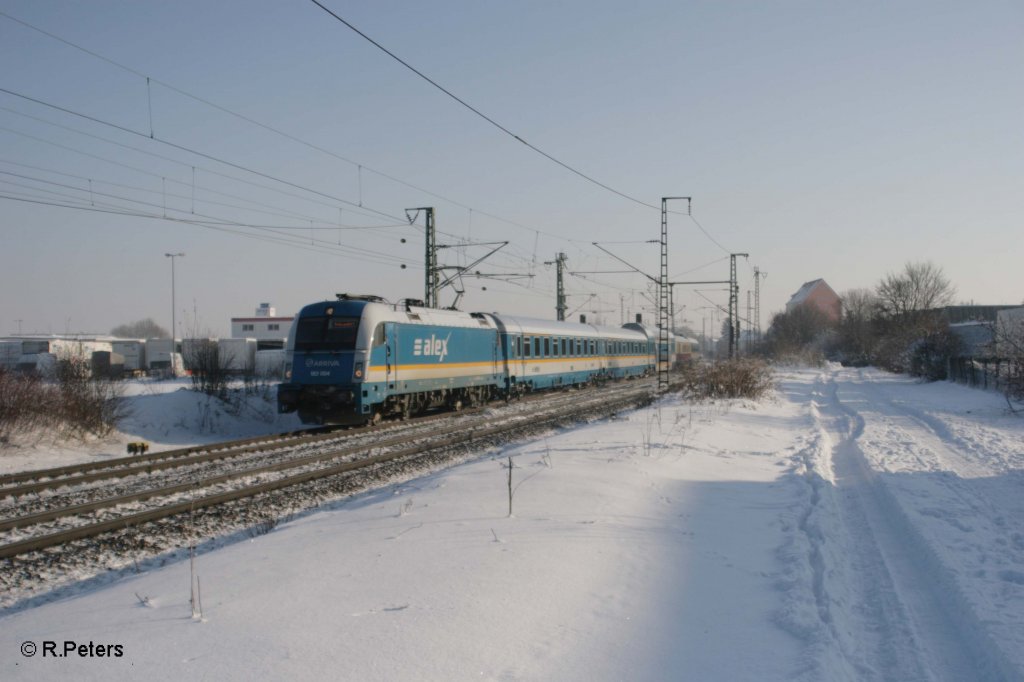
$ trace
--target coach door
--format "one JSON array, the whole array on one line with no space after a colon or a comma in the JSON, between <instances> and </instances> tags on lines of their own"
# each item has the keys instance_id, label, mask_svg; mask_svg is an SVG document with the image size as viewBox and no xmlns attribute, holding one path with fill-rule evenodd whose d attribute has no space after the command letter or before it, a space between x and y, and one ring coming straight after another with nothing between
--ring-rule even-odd
<instances>
[{"instance_id":1,"label":"coach door","mask_svg":"<svg viewBox=\"0 0 1024 682\"><path fill-rule=\"evenodd\" d=\"M398 380L398 354L399 344L398 327L393 323L385 323L386 345L386 381L389 391L396 388Z\"/></svg>"}]
</instances>

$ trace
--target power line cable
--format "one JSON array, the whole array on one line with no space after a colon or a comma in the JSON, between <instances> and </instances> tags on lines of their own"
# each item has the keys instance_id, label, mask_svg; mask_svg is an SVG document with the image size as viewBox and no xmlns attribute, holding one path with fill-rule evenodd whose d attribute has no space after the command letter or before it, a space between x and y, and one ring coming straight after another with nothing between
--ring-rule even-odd
<instances>
[{"instance_id":1,"label":"power line cable","mask_svg":"<svg viewBox=\"0 0 1024 682\"><path fill-rule=\"evenodd\" d=\"M304 242L299 242L278 237L248 233L243 231L192 219L176 218L169 216L85 205L76 205L7 194L0 194L0 199L4 199L28 203L107 214L167 221L194 225L206 229L223 232L260 241L269 242L313 252L347 258L359 257L363 261L375 262L381 265L391 265L395 264L373 259L364 255L355 256L351 254L320 248L312 248ZM410 267L417 269L417 264L413 262Z\"/></svg>"},{"instance_id":2,"label":"power line cable","mask_svg":"<svg viewBox=\"0 0 1024 682\"><path fill-rule=\"evenodd\" d=\"M401 222L400 218L375 209L310 188L271 175L191 148L114 123L30 96L0 87L0 92L43 106L133 135L158 142L164 145L261 177L341 203L354 207L362 208L386 217L396 222Z\"/></svg>"},{"instance_id":3,"label":"power line cable","mask_svg":"<svg viewBox=\"0 0 1024 682\"><path fill-rule=\"evenodd\" d=\"M165 213L161 217L206 227L231 226L262 230L277 234L276 229L228 220L220 217L199 213L194 215L209 219L205 221L193 219L185 220L172 218L166 213L186 213L180 209L152 203L108 193L96 191L23 175L0 171L0 174L12 176L84 193L88 192L92 197L99 196L155 208L162 209ZM318 242L330 251L350 254L354 258L376 257L381 264L381 259L393 263L410 263L410 261L388 254L351 246L339 246L320 240L311 240L311 246ZM19 184L8 181L3 182L16 186L66 196L53 191ZM296 238L290 235L279 235L292 241ZM113 208L123 210L123 207L107 204ZM142 213L139 217L153 217L152 215ZM65 205L69 208L79 208L83 206ZM84 204L84 199L72 198ZM135 215L129 210L125 215Z\"/></svg>"},{"instance_id":4,"label":"power line cable","mask_svg":"<svg viewBox=\"0 0 1024 682\"><path fill-rule=\"evenodd\" d=\"M294 214L290 215L207 199L198 199L200 203L258 213L289 219L321 222L321 226L308 226L260 225L246 224L253 227L271 228L281 230L305 230L326 231L349 230L374 230L407 227L403 225L356 226L335 224L325 225L323 220L306 217L298 217ZM17 162L0 158L0 163L2 163L93 183L150 194L161 194L166 197L189 200L191 196L108 181ZM47 183L44 179L4 171L0 173ZM170 182L188 186L187 183L169 178L165 179Z\"/></svg>"},{"instance_id":5,"label":"power line cable","mask_svg":"<svg viewBox=\"0 0 1024 682\"><path fill-rule=\"evenodd\" d=\"M733 253L714 238L692 214L692 211L689 216L694 223L707 238L726 253L729 254Z\"/></svg>"},{"instance_id":6,"label":"power line cable","mask_svg":"<svg viewBox=\"0 0 1024 682\"><path fill-rule=\"evenodd\" d=\"M23 26L139 77L147 80L147 84L154 83L181 95L309 148L315 150L386 179L409 188L500 222L526 230L535 231L535 229L485 211L470 206L361 163L272 126L235 111L162 80L152 77L103 55L13 16L0 10L0 15ZM569 242L577 241L554 234L541 231L547 236Z\"/></svg>"},{"instance_id":7,"label":"power line cable","mask_svg":"<svg viewBox=\"0 0 1024 682\"><path fill-rule=\"evenodd\" d=\"M261 189L275 192L293 198L334 209L342 208L335 204L297 194L275 187L221 172L205 166L201 166L121 142L76 128L51 121L44 118L6 107L0 107L4 111L85 137L99 141L131 151L175 164L187 169L196 169L215 176ZM47 144L72 151L138 172L156 177L165 176L100 156L69 147L13 129L0 127L2 130ZM345 207L347 211L369 218L375 218L371 214L357 208ZM206 188L205 191L247 201L251 200L228 193ZM189 183L168 178L169 181L191 186ZM308 220L311 217L294 212L298 216ZM268 205L251 202L257 205ZM366 211L373 211L367 207Z\"/></svg>"},{"instance_id":8,"label":"power line cable","mask_svg":"<svg viewBox=\"0 0 1024 682\"><path fill-rule=\"evenodd\" d=\"M640 200L597 180L577 169L558 159L527 141L451 92L447 89L395 54L331 10L317 0L310 0L328 14L399 63L461 105L503 132L542 156L591 183L630 201L649 208L660 210L660 207Z\"/></svg>"}]
</instances>

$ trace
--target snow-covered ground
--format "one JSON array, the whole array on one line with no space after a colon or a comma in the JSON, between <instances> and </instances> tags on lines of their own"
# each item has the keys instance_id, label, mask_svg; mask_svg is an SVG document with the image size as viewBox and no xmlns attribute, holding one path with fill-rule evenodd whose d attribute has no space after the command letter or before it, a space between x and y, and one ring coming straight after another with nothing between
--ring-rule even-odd
<instances>
[{"instance_id":1,"label":"snow-covered ground","mask_svg":"<svg viewBox=\"0 0 1024 682\"><path fill-rule=\"evenodd\" d=\"M943 383L925 384L873 370L784 370L772 400L692 405L670 398L651 408L489 453L463 465L304 514L264 535L244 535L196 557L204 614L194 620L189 602L189 560L179 557L147 563L140 573L74 590L0 617L0 675L5 679L143 679L572 680L1020 680L1024 671L1024 418L1009 414L1001 396ZM43 656L45 642L120 646L121 657ZM508 516L507 457L513 458L513 516Z\"/></svg>"},{"instance_id":2,"label":"snow-covered ground","mask_svg":"<svg viewBox=\"0 0 1024 682\"><path fill-rule=\"evenodd\" d=\"M295 414L281 415L276 414L276 384L255 385L247 396L240 382L233 388L240 398L230 406L192 390L191 378L168 380L132 380L124 382L125 416L117 432L106 438L85 443L55 443L43 436L19 439L16 447L0 448L0 474L31 469L49 468L77 462L126 456L126 445L130 442L145 441L151 445L151 451L180 448L220 441L291 431L303 427Z\"/></svg>"}]
</instances>

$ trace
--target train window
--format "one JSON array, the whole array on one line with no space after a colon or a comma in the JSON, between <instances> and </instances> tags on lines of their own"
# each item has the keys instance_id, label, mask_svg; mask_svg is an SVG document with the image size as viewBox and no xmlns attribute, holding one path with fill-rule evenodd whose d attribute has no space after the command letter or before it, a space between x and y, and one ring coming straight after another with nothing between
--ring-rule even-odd
<instances>
[{"instance_id":1,"label":"train window","mask_svg":"<svg viewBox=\"0 0 1024 682\"><path fill-rule=\"evenodd\" d=\"M544 337L544 357L550 357L551 353L551 339L548 337Z\"/></svg>"},{"instance_id":2,"label":"train window","mask_svg":"<svg viewBox=\"0 0 1024 682\"><path fill-rule=\"evenodd\" d=\"M566 356L567 354L567 339L562 337L561 342L561 352L562 356Z\"/></svg>"},{"instance_id":3,"label":"train window","mask_svg":"<svg viewBox=\"0 0 1024 682\"><path fill-rule=\"evenodd\" d=\"M590 354L592 355L596 355L597 353L597 345L596 341L592 340L590 342Z\"/></svg>"},{"instance_id":4,"label":"train window","mask_svg":"<svg viewBox=\"0 0 1024 682\"><path fill-rule=\"evenodd\" d=\"M372 347L378 347L384 345L386 341L385 325L382 322L375 327L372 343Z\"/></svg>"},{"instance_id":5,"label":"train window","mask_svg":"<svg viewBox=\"0 0 1024 682\"><path fill-rule=\"evenodd\" d=\"M533 337L533 348L535 357L541 357L541 352L540 337Z\"/></svg>"},{"instance_id":6,"label":"train window","mask_svg":"<svg viewBox=\"0 0 1024 682\"><path fill-rule=\"evenodd\" d=\"M332 350L354 350L360 319L356 317L340 317L308 316L299 319L296 330L295 350L303 351Z\"/></svg>"},{"instance_id":7,"label":"train window","mask_svg":"<svg viewBox=\"0 0 1024 682\"><path fill-rule=\"evenodd\" d=\"M531 357L531 337L525 337L524 352L523 356L528 358Z\"/></svg>"}]
</instances>

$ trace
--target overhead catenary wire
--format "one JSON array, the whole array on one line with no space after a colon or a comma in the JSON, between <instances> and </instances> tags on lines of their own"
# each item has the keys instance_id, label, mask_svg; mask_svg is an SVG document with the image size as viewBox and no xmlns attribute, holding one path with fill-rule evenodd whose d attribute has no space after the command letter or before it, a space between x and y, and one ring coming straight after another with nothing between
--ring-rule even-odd
<instances>
[{"instance_id":1,"label":"overhead catenary wire","mask_svg":"<svg viewBox=\"0 0 1024 682\"><path fill-rule=\"evenodd\" d=\"M114 204L106 204L109 208L118 209L123 215L137 215L141 217L171 218L167 213L168 209L173 213L187 213L186 211L163 205L108 193L91 191L90 204L94 203L94 197L99 196L162 210L162 214L134 213ZM409 263L412 262L389 254L351 246L336 246L332 243L321 240L314 240L328 247L330 251L337 253L348 253L353 257L364 258L369 257L376 258L379 263L382 259L394 263ZM184 220L177 217L173 220L211 228L221 226L243 227L275 233L277 228L261 226L228 220L219 217L200 213L195 215L209 220ZM8 175L82 193L90 191L82 188L23 175L0 171L0 175ZM10 185L49 193L85 203L76 197L51 190L0 179L0 181ZM59 204L67 208L83 208L83 205ZM291 235L280 235L291 239Z\"/></svg>"},{"instance_id":2,"label":"overhead catenary wire","mask_svg":"<svg viewBox=\"0 0 1024 682\"><path fill-rule=\"evenodd\" d=\"M280 188L243 178L171 157L59 123L37 116L1 106L0 110L31 120L140 154L162 160L191 170L198 169L208 174L261 189L275 192L288 197L334 209L339 208L336 203L329 203L321 199L297 194ZM87 156L140 173L156 177L162 177L156 173L91 153L86 152L20 131L0 126L0 129L30 139ZM349 211L368 218L374 218L369 209L364 210L348 207ZM238 199L243 199L234 195L211 189L204 189L210 192ZM308 219L306 215L295 213L299 216Z\"/></svg>"},{"instance_id":3,"label":"overhead catenary wire","mask_svg":"<svg viewBox=\"0 0 1024 682\"><path fill-rule=\"evenodd\" d=\"M126 144L68 126L63 125L35 116L0 106L0 109L81 135L170 162L188 169L190 173L195 166L189 163ZM0 126L2 130L92 158L159 179L163 183L169 180L180 185L191 186L191 183L171 179L160 173L154 173L138 167L38 137L16 130ZM268 189L282 193L287 196L317 203L336 209L336 205L302 196L264 184L206 168L203 172L231 180L244 183L263 189ZM309 230L309 225L284 228L286 226L265 226L282 229ZM250 201L229 193L220 192L216 190L204 190L224 196ZM304 214L296 213L296 219L308 220L313 217ZM328 227L318 228L326 231L337 229L336 223L331 223ZM257 227L262 227L252 223L242 223L236 220L233 224ZM367 229L395 227L388 224L380 226L368 226ZM162 190L141 190L150 192L157 191L163 194ZM359 210L348 209L352 212L360 214ZM241 210L257 210L242 207ZM528 260L522 257L523 263ZM395 225L404 225L404 223L399 223ZM457 238L462 238L455 235L451 235Z\"/></svg>"},{"instance_id":4,"label":"overhead catenary wire","mask_svg":"<svg viewBox=\"0 0 1024 682\"><path fill-rule=\"evenodd\" d=\"M659 206L643 201L601 182L528 142L523 138L453 93L369 36L317 0L310 1L318 7L409 70L482 119L535 152L583 179L608 191L639 205L654 209L660 210Z\"/></svg>"},{"instance_id":5,"label":"overhead catenary wire","mask_svg":"<svg viewBox=\"0 0 1024 682\"><path fill-rule=\"evenodd\" d=\"M364 168L368 171L392 181L438 198L444 201L469 210L471 216L474 211L483 216L521 228L535 233L535 241L540 234L575 244L582 244L582 241L569 239L556 234L523 225L472 207L410 183L347 158L337 153L241 114L209 100L192 94L182 89L133 69L86 48L27 23L0 11L0 15L41 33L103 61L125 70L147 80L147 99L151 105L149 89L150 84L161 86L209 106L288 139L355 166L359 169L361 182L361 173ZM357 203L353 202L279 178L173 142L156 136L151 122L148 134L83 114L79 112L1 88L0 92L5 92L10 95L22 98L40 105L49 107L67 114L77 116L102 125L106 125L122 131L158 142L187 153L197 155L215 162L232 167L247 173L258 175L274 182L290 186L301 191L324 197L335 202L344 203L348 206L363 207L362 192ZM614 188L603 184L535 147L491 119L487 119L493 124L498 125L503 131L537 152L587 180L639 204L652 208L657 208L657 206L644 202L620 192ZM433 81L427 78L434 86L439 88L447 94L479 115L483 115ZM221 173L212 169L204 169L204 172L212 173L236 181L254 183L250 181ZM694 221L704 234L720 248L726 249L708 233L695 218ZM302 230L311 228L307 226L290 227L264 225L265 228ZM166 157L161 157L183 165L191 166L191 170L194 176L196 166ZM367 207L369 211L389 218L396 218L381 211ZM181 182L158 174L153 174L162 178L161 182ZM426 77L408 64L399 59L401 63L422 77ZM317 228L325 230L339 229L336 224L329 227ZM382 229L388 226L369 226L365 229ZM621 287L600 283L612 289L621 290ZM329 13L335 14L318 2L316 4ZM524 262L529 262L531 258L524 256L518 256ZM128 148L144 153L152 153L125 145ZM244 207L236 207L239 210L257 210ZM306 200L311 198L288 194ZM518 258L511 254L505 254L505 257ZM275 191L283 191L278 188L269 188ZM195 183L193 179L192 188L195 192ZM202 191L215 192L211 188ZM576 250L584 253L577 245ZM374 44L383 49L380 45L371 40ZM229 204L220 204L230 208ZM364 229L355 226L352 229ZM77 131L81 134L88 134L81 131ZM323 204L334 207L334 204ZM518 247L516 251L523 252ZM315 218L306 219L319 220ZM217 202L207 202L213 204Z\"/></svg>"},{"instance_id":6,"label":"overhead catenary wire","mask_svg":"<svg viewBox=\"0 0 1024 682\"><path fill-rule=\"evenodd\" d=\"M323 249L312 248L302 243L264 235L241 231L221 226L205 224L193 219L167 217L157 214L148 214L140 212L133 212L82 205L78 206L22 196L21 197L8 194L0 194L0 199L4 199L54 207L69 208L105 214L109 214L175 222L195 225L203 228L227 233L260 241L270 242L302 250L324 253ZM384 265L390 264L364 257L367 260ZM416 270L417 264L413 263L409 266ZM332 255L343 255L337 252Z\"/></svg>"},{"instance_id":7,"label":"overhead catenary wire","mask_svg":"<svg viewBox=\"0 0 1024 682\"><path fill-rule=\"evenodd\" d=\"M333 201L356 207L362 208L386 217L396 222L400 222L400 218L375 209L364 206L360 206L354 202L344 199L276 177L270 174L241 165L164 139L160 137L151 138L146 134L118 124L14 91L0 87L0 92L56 110L74 116L130 134L152 140L161 144L267 179L329 199Z\"/></svg>"},{"instance_id":8,"label":"overhead catenary wire","mask_svg":"<svg viewBox=\"0 0 1024 682\"><path fill-rule=\"evenodd\" d=\"M190 163L145 150L97 135L66 126L38 117L4 107L0 107L1 109L50 125L140 153L148 155L191 169L195 167ZM165 176L157 173L153 173L140 168L109 159L48 140L7 128L0 127L0 129L38 141L117 165L142 173L165 180ZM323 204L332 208L336 208L336 204L330 204L307 197L303 197L262 183L258 183L231 175L228 175L212 169L207 168L203 171L235 181L246 183L261 188L279 192L292 197ZM78 116L139 136L146 137L142 133L114 124L69 110L62 107L32 98L25 98L46 106ZM233 167L277 181L275 177L228 162L224 162L216 157L199 153L200 155L218 162L222 162ZM311 193L320 195L333 200L351 204L352 203L290 182L284 181L288 185ZM189 152L189 149L155 137L154 141ZM387 218L396 219L387 213L368 207L363 207L363 209ZM0 88L0 92L5 92L18 96L20 95ZM534 230L535 234L539 231Z\"/></svg>"},{"instance_id":9,"label":"overhead catenary wire","mask_svg":"<svg viewBox=\"0 0 1024 682\"><path fill-rule=\"evenodd\" d=\"M91 187L93 183L150 194L160 193L160 190L141 187L73 174L47 168L21 163L0 158L0 164L8 164L74 179L87 181ZM253 227L271 228L281 230L314 230L319 231L356 230L360 231L401 228L407 226L400 224L387 224L367 226L340 225L336 223L312 227L306 226L266 225L246 224ZM253 212L293 220L313 220L324 223L317 219L286 214L223 202L199 198L199 203ZM196 201L194 195L179 194L172 192L164 192L164 196L192 202L191 213L196 214L194 206ZM40 182L50 182L41 178L0 170L0 174L10 175ZM165 178L169 182L182 185L188 184L171 178Z\"/></svg>"},{"instance_id":10,"label":"overhead catenary wire","mask_svg":"<svg viewBox=\"0 0 1024 682\"><path fill-rule=\"evenodd\" d=\"M536 229L466 204L404 180L386 172L379 170L258 120L188 91L163 80L151 76L71 41L0 10L0 15L25 27L141 78L146 79L147 85L156 84L178 94L299 144L356 167L358 172L359 192L358 206L362 206L362 171L366 171L390 181L499 222L525 230L538 231ZM540 230L546 236L571 243L577 241L559 235ZM152 138L152 120L150 126Z\"/></svg>"}]
</instances>

